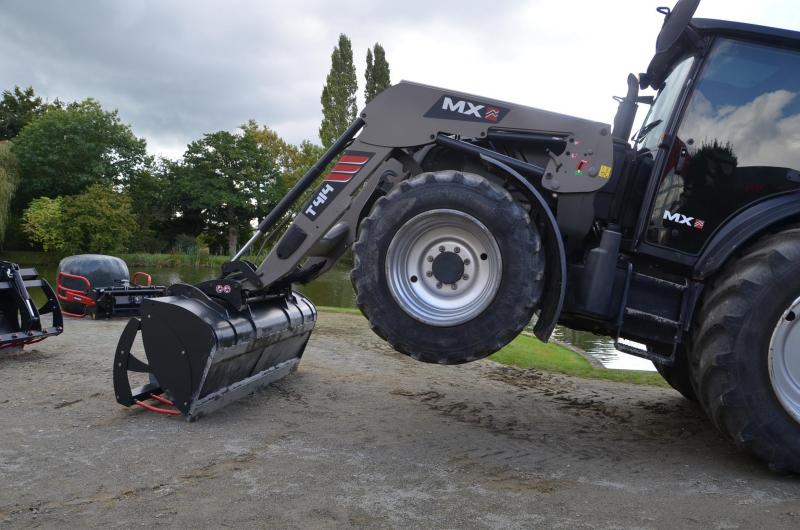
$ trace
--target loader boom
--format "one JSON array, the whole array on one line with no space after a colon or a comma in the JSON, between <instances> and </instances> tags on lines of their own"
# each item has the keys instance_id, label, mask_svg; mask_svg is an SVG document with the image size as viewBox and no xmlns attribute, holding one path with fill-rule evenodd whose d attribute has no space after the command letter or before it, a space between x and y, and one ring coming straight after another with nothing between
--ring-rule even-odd
<instances>
[{"instance_id":1,"label":"loader boom","mask_svg":"<svg viewBox=\"0 0 800 530\"><path fill-rule=\"evenodd\" d=\"M238 258L283 215L321 173L323 168L344 150L343 155L295 218L291 226L256 270L262 288L268 289L293 273L319 241L342 219L348 234L343 244L347 247L355 240L363 209L382 180L389 187L414 175L413 165L406 163L412 153L428 146L462 140L467 149L473 142L493 137L519 135L525 141L551 145L555 140L564 147L560 151L550 150L540 165L491 152L492 157L526 173L536 185L557 194L591 193L602 187L610 179L613 162L611 127L606 124L445 89L404 81L387 89L370 102L359 117L262 222L256 234L234 258Z\"/></svg>"}]
</instances>

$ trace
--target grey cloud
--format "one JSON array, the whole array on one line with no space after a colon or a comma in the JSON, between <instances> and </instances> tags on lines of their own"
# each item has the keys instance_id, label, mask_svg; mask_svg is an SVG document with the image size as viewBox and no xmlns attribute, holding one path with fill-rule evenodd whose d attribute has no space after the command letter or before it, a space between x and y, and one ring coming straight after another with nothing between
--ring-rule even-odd
<instances>
[{"instance_id":1,"label":"grey cloud","mask_svg":"<svg viewBox=\"0 0 800 530\"><path fill-rule=\"evenodd\" d=\"M118 108L123 120L132 124L136 133L147 138L151 148L179 152L185 144L205 132L234 128L251 117L275 128L290 141L316 140L320 114L319 94L329 65L330 52L340 31L356 38L380 40L380 33L406 26L430 26L439 23L479 29L488 19L477 15L486 12L487 4L476 1L445 3L411 0L389 10L387 4L365 0L347 3L301 0L292 2L198 1L110 1L50 2L15 0L5 2L0 24L0 88L7 89L15 85L31 86L50 99L70 100L93 96L108 108ZM503 24L503 15L493 15L492 24ZM355 49L357 61L366 50Z\"/></svg>"}]
</instances>

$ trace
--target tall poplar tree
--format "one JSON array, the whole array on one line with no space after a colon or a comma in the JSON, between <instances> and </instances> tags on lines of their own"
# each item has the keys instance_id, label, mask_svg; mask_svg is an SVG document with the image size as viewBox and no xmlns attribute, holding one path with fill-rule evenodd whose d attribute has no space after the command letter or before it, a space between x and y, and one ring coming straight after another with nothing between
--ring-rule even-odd
<instances>
[{"instance_id":1,"label":"tall poplar tree","mask_svg":"<svg viewBox=\"0 0 800 530\"><path fill-rule=\"evenodd\" d=\"M385 49L377 42L374 46L374 54L372 49L368 49L367 54L367 65L365 73L366 84L364 96L367 103L380 93L391 85L389 65L385 56Z\"/></svg>"},{"instance_id":2,"label":"tall poplar tree","mask_svg":"<svg viewBox=\"0 0 800 530\"><path fill-rule=\"evenodd\" d=\"M15 157L11 152L9 142L0 140L0 244L5 236L6 227L9 220L9 214L11 202L19 180L17 162Z\"/></svg>"},{"instance_id":3,"label":"tall poplar tree","mask_svg":"<svg viewBox=\"0 0 800 530\"><path fill-rule=\"evenodd\" d=\"M354 65L351 40L345 35L341 34L337 45L334 49L331 58L331 68L321 95L323 117L319 132L320 138L324 147L328 147L341 135L357 116L356 96L357 84L356 70Z\"/></svg>"}]
</instances>

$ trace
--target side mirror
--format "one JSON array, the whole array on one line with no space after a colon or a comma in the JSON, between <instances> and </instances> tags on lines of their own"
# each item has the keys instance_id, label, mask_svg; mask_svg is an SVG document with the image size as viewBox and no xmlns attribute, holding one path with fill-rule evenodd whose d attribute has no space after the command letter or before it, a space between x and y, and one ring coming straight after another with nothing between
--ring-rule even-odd
<instances>
[{"instance_id":1,"label":"side mirror","mask_svg":"<svg viewBox=\"0 0 800 530\"><path fill-rule=\"evenodd\" d=\"M665 16L664 22L656 41L656 52L649 65L646 73L640 75L640 87L644 89L649 86L655 89L660 88L667 74L667 69L671 62L688 47L698 45L700 40L695 30L691 27L690 22L701 0L679 0L671 10L665 7L660 7L656 10Z\"/></svg>"}]
</instances>

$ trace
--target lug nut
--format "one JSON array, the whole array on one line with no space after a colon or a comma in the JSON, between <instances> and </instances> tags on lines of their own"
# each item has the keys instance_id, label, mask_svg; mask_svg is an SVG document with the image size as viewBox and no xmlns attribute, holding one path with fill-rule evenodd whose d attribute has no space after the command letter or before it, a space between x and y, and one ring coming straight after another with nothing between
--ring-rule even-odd
<instances>
[{"instance_id":1,"label":"lug nut","mask_svg":"<svg viewBox=\"0 0 800 530\"><path fill-rule=\"evenodd\" d=\"M469 280L469 275L467 274L463 274L462 279L465 280Z\"/></svg>"},{"instance_id":2,"label":"lug nut","mask_svg":"<svg viewBox=\"0 0 800 530\"><path fill-rule=\"evenodd\" d=\"M461 248L457 246L453 248L455 253L460 253Z\"/></svg>"},{"instance_id":3,"label":"lug nut","mask_svg":"<svg viewBox=\"0 0 800 530\"><path fill-rule=\"evenodd\" d=\"M443 246L439 246L438 249L440 253L445 252L445 247Z\"/></svg>"},{"instance_id":4,"label":"lug nut","mask_svg":"<svg viewBox=\"0 0 800 530\"><path fill-rule=\"evenodd\" d=\"M436 287L438 289L440 289L442 287L442 283L441 282L437 282Z\"/></svg>"},{"instance_id":5,"label":"lug nut","mask_svg":"<svg viewBox=\"0 0 800 530\"><path fill-rule=\"evenodd\" d=\"M426 274L427 277L431 277L433 275L432 271L427 271Z\"/></svg>"},{"instance_id":6,"label":"lug nut","mask_svg":"<svg viewBox=\"0 0 800 530\"><path fill-rule=\"evenodd\" d=\"M457 289L457 285L455 283L451 284L451 290L456 290Z\"/></svg>"},{"instance_id":7,"label":"lug nut","mask_svg":"<svg viewBox=\"0 0 800 530\"><path fill-rule=\"evenodd\" d=\"M435 259L431 256L428 256L427 259L428 262L433 262L434 260Z\"/></svg>"},{"instance_id":8,"label":"lug nut","mask_svg":"<svg viewBox=\"0 0 800 530\"><path fill-rule=\"evenodd\" d=\"M465 259L463 262L465 266L466 266L470 265L471 261L470 259Z\"/></svg>"}]
</instances>

